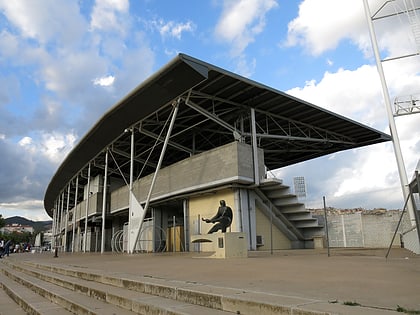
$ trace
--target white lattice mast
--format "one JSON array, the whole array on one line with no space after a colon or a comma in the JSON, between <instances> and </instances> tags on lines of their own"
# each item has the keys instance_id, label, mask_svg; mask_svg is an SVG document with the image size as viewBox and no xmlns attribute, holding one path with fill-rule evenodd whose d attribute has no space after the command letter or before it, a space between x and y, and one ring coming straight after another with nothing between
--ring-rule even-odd
<instances>
[{"instance_id":1,"label":"white lattice mast","mask_svg":"<svg viewBox=\"0 0 420 315\"><path fill-rule=\"evenodd\" d=\"M368 0L363 0L365 12L369 28L370 35L378 72L380 77L386 109L387 113L394 151L396 158L397 164L404 200L408 199L410 195L408 184L408 179L403 158L396 126L392 109L392 106L389 94L381 59L373 25L373 17L370 11ZM411 202L409 202L407 206L412 226L416 226L416 222L414 210ZM388 3L392 1L386 1L380 10ZM375 15L379 12L378 10Z\"/></svg>"},{"instance_id":2,"label":"white lattice mast","mask_svg":"<svg viewBox=\"0 0 420 315\"><path fill-rule=\"evenodd\" d=\"M415 7L414 1L412 0L404 0L405 10L406 14L412 30L416 47L417 54L418 53L420 53L420 24L419 15Z\"/></svg>"}]
</instances>

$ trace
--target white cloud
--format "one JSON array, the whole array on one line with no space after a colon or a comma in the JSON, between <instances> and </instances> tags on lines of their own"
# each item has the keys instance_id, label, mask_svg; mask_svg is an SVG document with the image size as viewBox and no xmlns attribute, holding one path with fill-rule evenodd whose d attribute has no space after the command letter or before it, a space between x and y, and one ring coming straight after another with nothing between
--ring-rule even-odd
<instances>
[{"instance_id":1,"label":"white cloud","mask_svg":"<svg viewBox=\"0 0 420 315\"><path fill-rule=\"evenodd\" d=\"M215 34L217 38L224 42L227 42L232 45L231 52L233 56L237 56L241 55L245 48L254 41L255 36L262 32L265 26L265 16L269 11L277 6L277 2L273 0L243 0L237 1L225 0L223 3L223 11L215 29Z\"/></svg>"},{"instance_id":2,"label":"white cloud","mask_svg":"<svg viewBox=\"0 0 420 315\"><path fill-rule=\"evenodd\" d=\"M325 72L323 77L320 82L312 81L307 82L303 88L297 87L286 92L290 94L337 113L355 119L372 126L383 127L384 120L377 116L377 113L386 113L382 102L382 94L378 74L375 66L364 65L353 71L340 69L336 72Z\"/></svg>"},{"instance_id":3,"label":"white cloud","mask_svg":"<svg viewBox=\"0 0 420 315\"><path fill-rule=\"evenodd\" d=\"M12 217L18 215L34 221L46 221L51 219L46 213L43 207L43 200L34 200L29 200L19 201L6 203L4 202L0 203L0 212L4 218Z\"/></svg>"},{"instance_id":4,"label":"white cloud","mask_svg":"<svg viewBox=\"0 0 420 315\"><path fill-rule=\"evenodd\" d=\"M23 37L34 39L44 44L52 40L56 40L66 45L72 45L75 40L80 37L83 31L85 23L79 13L79 8L76 2L68 1L60 2L53 0L46 0L42 1L42 5L36 1L15 0L13 1L0 1L0 8L11 22L17 27Z\"/></svg>"},{"instance_id":5,"label":"white cloud","mask_svg":"<svg viewBox=\"0 0 420 315\"><path fill-rule=\"evenodd\" d=\"M126 21L121 16L128 12L129 8L129 4L128 0L96 0L92 13L91 18L91 27L94 31L95 29L108 31L112 30L116 30L120 32L124 32L124 28L123 26Z\"/></svg>"},{"instance_id":6,"label":"white cloud","mask_svg":"<svg viewBox=\"0 0 420 315\"><path fill-rule=\"evenodd\" d=\"M157 26L159 30L159 33L164 37L168 36L173 37L179 39L181 39L182 33L185 32L192 32L195 28L195 24L190 21L189 21L185 23L177 23L173 21L166 22L166 23L161 20L162 21L159 21Z\"/></svg>"},{"instance_id":7,"label":"white cloud","mask_svg":"<svg viewBox=\"0 0 420 315\"><path fill-rule=\"evenodd\" d=\"M300 45L305 47L308 53L318 55L327 50L335 48L341 39L348 38L354 40L358 39L360 35L366 33L365 17L363 11L363 1L345 0L338 1L334 0L307 0L300 3L299 8L299 16L289 23L288 28L288 37L285 44L288 46Z\"/></svg>"},{"instance_id":8,"label":"white cloud","mask_svg":"<svg viewBox=\"0 0 420 315\"><path fill-rule=\"evenodd\" d=\"M19 144L19 145L23 146L27 146L32 144L32 138L27 136L23 138L18 142Z\"/></svg>"},{"instance_id":9,"label":"white cloud","mask_svg":"<svg viewBox=\"0 0 420 315\"><path fill-rule=\"evenodd\" d=\"M235 72L245 77L252 77L250 76L254 73L256 66L256 59L254 58L251 60L247 60L244 55L241 55L237 57L236 64Z\"/></svg>"},{"instance_id":10,"label":"white cloud","mask_svg":"<svg viewBox=\"0 0 420 315\"><path fill-rule=\"evenodd\" d=\"M97 78L94 79L93 82L94 85L105 86L109 86L113 84L115 79L115 77L111 75L108 76Z\"/></svg>"},{"instance_id":11,"label":"white cloud","mask_svg":"<svg viewBox=\"0 0 420 315\"><path fill-rule=\"evenodd\" d=\"M57 132L53 132L55 133L43 134L40 141L39 152L41 154L48 158L51 161L57 164L62 161L65 157L71 150L74 146L77 139L76 135L74 133L62 134Z\"/></svg>"},{"instance_id":12,"label":"white cloud","mask_svg":"<svg viewBox=\"0 0 420 315\"><path fill-rule=\"evenodd\" d=\"M58 55L50 55L44 60L41 74L48 90L52 91L69 100L76 100L80 97L85 98L91 85L90 79L88 78L97 77L97 73L103 73L107 71L107 61L106 57L100 57L95 50L88 50L84 51L64 51Z\"/></svg>"},{"instance_id":13,"label":"white cloud","mask_svg":"<svg viewBox=\"0 0 420 315\"><path fill-rule=\"evenodd\" d=\"M387 146L377 146L360 151L356 150L352 153L354 158L348 167L345 166L338 170L331 179L331 181L336 183L336 187L333 191L333 197L341 197L350 194L355 194L368 191L375 191L379 189L384 189L390 186L398 186L398 175L396 172L395 161L395 157L389 145Z\"/></svg>"},{"instance_id":14,"label":"white cloud","mask_svg":"<svg viewBox=\"0 0 420 315\"><path fill-rule=\"evenodd\" d=\"M345 40L349 40L368 56L372 56L371 43L363 1L345 0L305 0L300 4L298 17L291 21L288 26L288 36L286 41L281 45L290 46L294 46L298 45L304 47L307 53L316 56L321 54L326 51L336 48L341 41ZM399 56L415 52L416 46L412 30L405 15L399 15L392 18L378 20L373 23L378 43L381 49L385 52L383 58L391 56ZM378 11L382 14L400 12L405 7L401 0L389 2L382 11ZM371 14L375 13L385 1L377 0L372 0L368 2Z\"/></svg>"},{"instance_id":15,"label":"white cloud","mask_svg":"<svg viewBox=\"0 0 420 315\"><path fill-rule=\"evenodd\" d=\"M293 166L286 172L291 172L288 177L306 173L315 186L315 195L310 198L319 198L316 194L326 194L331 203L338 207L349 206L372 208L391 204L398 208L402 207L400 182L397 165L392 143L388 142L354 150ZM388 117L385 110L384 99L376 67L365 65L353 71L340 69L336 72L326 72L320 82L312 81L308 82L305 87L291 89L288 93L317 105L376 128L389 134L388 124ZM409 179L420 156L420 135L419 122L420 114L395 118L406 169ZM388 84L392 94L400 94L404 91L412 91L420 85L416 64L401 62L394 64L387 64ZM328 175L323 178L317 178L321 174L313 174L312 168L317 168L321 166ZM317 203L313 199L308 203Z\"/></svg>"}]
</instances>

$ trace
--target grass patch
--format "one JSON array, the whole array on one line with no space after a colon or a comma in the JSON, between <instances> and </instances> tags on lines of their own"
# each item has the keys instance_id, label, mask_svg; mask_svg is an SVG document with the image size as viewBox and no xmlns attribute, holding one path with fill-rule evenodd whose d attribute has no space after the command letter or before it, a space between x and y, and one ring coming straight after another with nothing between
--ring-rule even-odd
<instances>
[{"instance_id":1,"label":"grass patch","mask_svg":"<svg viewBox=\"0 0 420 315\"><path fill-rule=\"evenodd\" d=\"M413 310L407 309L398 305L397 306L396 311L399 312L408 314L412 314L412 315L416 314L420 314L420 310Z\"/></svg>"}]
</instances>

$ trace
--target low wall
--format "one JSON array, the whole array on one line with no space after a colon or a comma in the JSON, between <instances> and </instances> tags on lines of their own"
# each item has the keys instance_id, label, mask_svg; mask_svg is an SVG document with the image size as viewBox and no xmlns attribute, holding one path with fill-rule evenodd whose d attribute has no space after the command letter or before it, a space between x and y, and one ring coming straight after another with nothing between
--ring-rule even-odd
<instances>
[{"instance_id":1,"label":"low wall","mask_svg":"<svg viewBox=\"0 0 420 315\"><path fill-rule=\"evenodd\" d=\"M328 212L327 220L328 224L329 243L330 247L347 247L370 248L386 248L390 245L401 215L401 211L395 210L363 210L358 211L344 210L334 210ZM406 225L409 224L407 215L404 215L402 222L393 243L393 246L401 247L402 243L401 235ZM324 224L324 216L318 213L316 216Z\"/></svg>"}]
</instances>

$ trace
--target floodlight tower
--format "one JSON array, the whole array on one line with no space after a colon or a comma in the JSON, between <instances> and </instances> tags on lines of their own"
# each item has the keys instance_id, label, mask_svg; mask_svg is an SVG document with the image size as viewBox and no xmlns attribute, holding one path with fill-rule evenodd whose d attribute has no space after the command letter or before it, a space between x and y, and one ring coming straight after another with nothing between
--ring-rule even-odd
<instances>
[{"instance_id":1,"label":"floodlight tower","mask_svg":"<svg viewBox=\"0 0 420 315\"><path fill-rule=\"evenodd\" d=\"M407 200L410 198L410 193L408 185L408 180L403 158L398 135L395 122L390 98L382 64L382 62L387 60L381 60L379 50L373 25L373 21L377 19L390 17L406 13L413 28L415 40L419 39L420 43L420 32L416 31L415 26L417 21L416 14L417 9L413 7L413 5L407 3L407 0L403 0L406 8L406 10L392 14L388 14L378 18L378 13L388 4L396 0L389 0L385 1L376 12L372 15L369 7L368 0L363 0L365 12L369 28L370 35L378 72L380 77L389 124L391 135L398 168L404 199ZM407 207L409 214L411 225L416 227L416 217L412 203L408 202ZM413 54L387 59L388 60L392 60L419 55L417 47L417 52Z\"/></svg>"}]
</instances>

